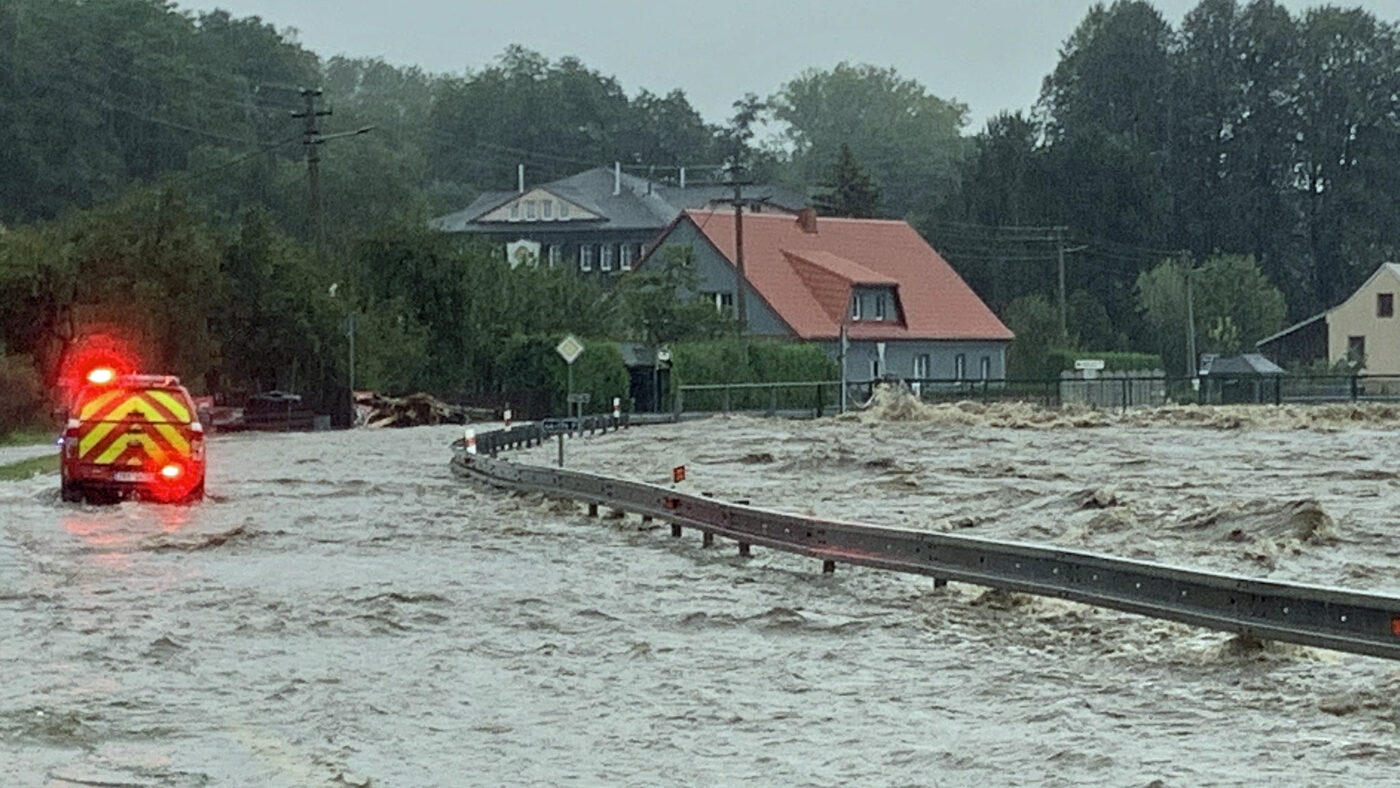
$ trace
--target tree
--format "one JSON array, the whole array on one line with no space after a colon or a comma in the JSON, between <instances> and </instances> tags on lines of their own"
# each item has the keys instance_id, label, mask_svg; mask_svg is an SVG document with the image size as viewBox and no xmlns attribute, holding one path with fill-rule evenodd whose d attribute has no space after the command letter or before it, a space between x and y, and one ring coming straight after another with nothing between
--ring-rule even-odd
<instances>
[{"instance_id":1,"label":"tree","mask_svg":"<svg viewBox=\"0 0 1400 788\"><path fill-rule=\"evenodd\" d=\"M1252 348L1255 342L1281 329L1285 320L1286 306L1282 292L1269 281L1253 257L1238 255L1217 255L1192 271L1183 260L1166 260L1140 275L1137 282L1139 305L1156 338L1156 348L1170 369L1194 369L1196 361L1187 358L1187 276L1191 277L1191 310L1195 319L1198 353L1235 354Z\"/></svg>"},{"instance_id":2,"label":"tree","mask_svg":"<svg viewBox=\"0 0 1400 788\"><path fill-rule=\"evenodd\" d=\"M892 69L842 63L828 71L808 70L784 85L770 100L775 119L785 124L783 136L792 149L789 170L795 181L809 186L819 183L830 162L837 159L844 143L867 168L882 191L881 214L923 217L938 211L956 192L959 168L968 148L960 132L966 122L967 106L929 94L921 83L902 77Z\"/></svg>"},{"instance_id":3,"label":"tree","mask_svg":"<svg viewBox=\"0 0 1400 788\"><path fill-rule=\"evenodd\" d=\"M651 346L659 346L681 341L709 339L738 334L738 325L735 318L716 309L713 302L698 297L699 279L694 269L690 247L671 244L656 251L657 263L631 273L620 279L613 290L612 297L617 304L623 329L634 339Z\"/></svg>"},{"instance_id":4,"label":"tree","mask_svg":"<svg viewBox=\"0 0 1400 788\"><path fill-rule=\"evenodd\" d=\"M829 170L823 186L830 191L817 204L824 212L831 215L861 218L877 217L880 198L880 191L870 176L856 161L848 145L842 142L838 157Z\"/></svg>"},{"instance_id":5,"label":"tree","mask_svg":"<svg viewBox=\"0 0 1400 788\"><path fill-rule=\"evenodd\" d=\"M1005 310L1005 322L1016 336L1008 350L1008 377L1043 378L1057 374L1050 361L1049 352L1053 345L1052 338L1059 336L1059 315L1057 309L1041 294L1017 297Z\"/></svg>"}]
</instances>

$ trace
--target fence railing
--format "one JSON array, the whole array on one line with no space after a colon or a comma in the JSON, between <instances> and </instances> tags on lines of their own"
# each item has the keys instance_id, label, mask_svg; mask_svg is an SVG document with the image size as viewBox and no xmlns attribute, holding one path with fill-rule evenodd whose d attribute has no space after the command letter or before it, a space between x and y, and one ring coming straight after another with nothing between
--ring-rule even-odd
<instances>
[{"instance_id":1,"label":"fence railing","mask_svg":"<svg viewBox=\"0 0 1400 788\"><path fill-rule=\"evenodd\" d=\"M1075 403L1108 410L1176 404L1256 404L1372 402L1400 402L1400 375L1327 375L1237 376L1227 375L1171 376L1149 370L1145 372L1101 373L1095 378L1074 377L1070 372L1059 378L997 378L993 379L895 378L846 382L846 404L856 408L869 400L877 386L888 383L900 384L924 402L985 401L1029 402L1053 408ZM679 418L686 413L727 412L820 416L838 412L842 404L840 380L689 385L677 386L672 399L672 417Z\"/></svg>"},{"instance_id":2,"label":"fence railing","mask_svg":"<svg viewBox=\"0 0 1400 788\"><path fill-rule=\"evenodd\" d=\"M1400 597L1304 584L1278 582L1180 568L1077 551L965 536L807 517L685 493L672 488L572 470L514 463L493 455L508 447L536 444L547 435L543 425L525 425L479 436L475 454L461 440L454 444L453 471L461 476L505 489L545 493L588 503L590 515L597 515L599 506L670 522L672 536L681 536L684 526L702 531L704 546L712 546L716 535L737 541L739 554L747 557L753 544L822 559L824 572L833 572L838 562L934 577L936 586L949 580L1070 600L1245 635L1400 660Z\"/></svg>"}]
</instances>

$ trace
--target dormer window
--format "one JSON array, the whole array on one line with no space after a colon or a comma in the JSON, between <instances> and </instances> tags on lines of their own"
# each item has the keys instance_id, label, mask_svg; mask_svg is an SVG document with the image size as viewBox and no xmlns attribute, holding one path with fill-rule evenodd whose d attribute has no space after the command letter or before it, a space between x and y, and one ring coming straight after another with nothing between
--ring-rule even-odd
<instances>
[{"instance_id":1,"label":"dormer window","mask_svg":"<svg viewBox=\"0 0 1400 788\"><path fill-rule=\"evenodd\" d=\"M537 217L537 205L535 200L527 200L524 202L525 210L525 216L526 220L535 220Z\"/></svg>"},{"instance_id":2,"label":"dormer window","mask_svg":"<svg viewBox=\"0 0 1400 788\"><path fill-rule=\"evenodd\" d=\"M850 312L850 316L853 321L858 321L862 319L862 300L859 292L852 293Z\"/></svg>"},{"instance_id":3,"label":"dormer window","mask_svg":"<svg viewBox=\"0 0 1400 788\"><path fill-rule=\"evenodd\" d=\"M546 200L541 202L541 217L545 220L549 220L553 219L554 202L551 200Z\"/></svg>"},{"instance_id":4,"label":"dormer window","mask_svg":"<svg viewBox=\"0 0 1400 788\"><path fill-rule=\"evenodd\" d=\"M569 218L569 204L565 202L559 202L559 218L562 220Z\"/></svg>"}]
</instances>

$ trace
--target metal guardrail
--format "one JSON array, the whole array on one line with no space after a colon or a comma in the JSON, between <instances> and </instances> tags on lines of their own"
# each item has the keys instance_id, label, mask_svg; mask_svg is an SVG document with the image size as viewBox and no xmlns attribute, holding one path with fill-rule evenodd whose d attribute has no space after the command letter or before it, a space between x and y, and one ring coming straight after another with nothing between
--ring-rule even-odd
<instances>
[{"instance_id":1,"label":"metal guardrail","mask_svg":"<svg viewBox=\"0 0 1400 788\"><path fill-rule=\"evenodd\" d=\"M935 577L936 584L954 581L1069 600L1249 636L1400 660L1400 597L1210 573L1102 555L982 538L811 518L679 492L666 487L583 472L515 463L492 456L501 449L543 442L543 425L525 425L478 436L478 454L467 453L461 440L454 445L453 471L461 476L510 490L539 492L586 502L593 516L599 505L671 523L674 537L686 526L702 531L707 546L716 534L737 541L742 556L755 544L822 559L824 572L832 572L838 562Z\"/></svg>"}]
</instances>

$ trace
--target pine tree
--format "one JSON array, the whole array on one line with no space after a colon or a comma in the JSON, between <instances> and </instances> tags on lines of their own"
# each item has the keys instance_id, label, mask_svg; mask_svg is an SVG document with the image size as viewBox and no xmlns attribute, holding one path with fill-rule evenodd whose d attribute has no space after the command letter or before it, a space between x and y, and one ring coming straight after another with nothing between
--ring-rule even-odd
<instances>
[{"instance_id":1,"label":"pine tree","mask_svg":"<svg viewBox=\"0 0 1400 788\"><path fill-rule=\"evenodd\" d=\"M818 205L824 214L862 218L877 217L880 198L880 193L872 178L856 161L848 145L843 143L836 161L828 171L827 179L823 186L830 191L818 199Z\"/></svg>"}]
</instances>

